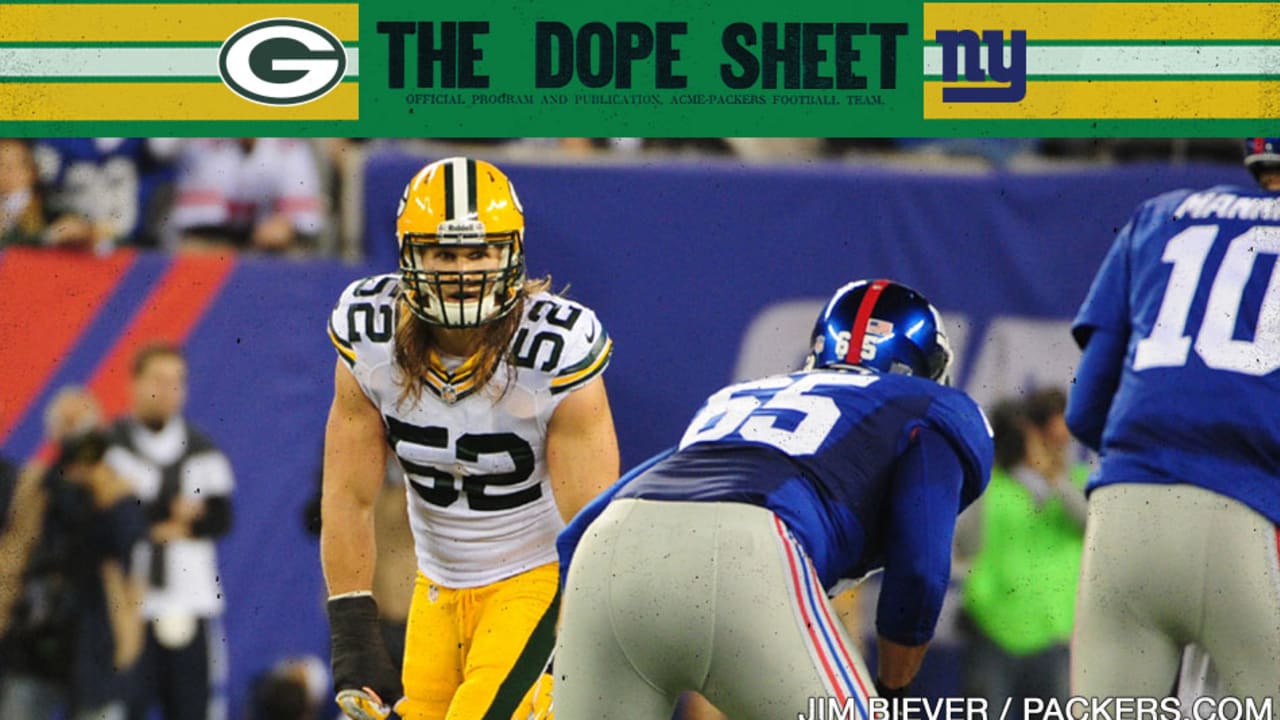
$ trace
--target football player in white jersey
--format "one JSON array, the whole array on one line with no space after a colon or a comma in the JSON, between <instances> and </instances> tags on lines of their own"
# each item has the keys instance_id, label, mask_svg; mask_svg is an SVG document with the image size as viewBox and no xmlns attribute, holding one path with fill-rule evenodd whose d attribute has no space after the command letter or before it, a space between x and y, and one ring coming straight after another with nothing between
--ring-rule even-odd
<instances>
[{"instance_id":1,"label":"football player in white jersey","mask_svg":"<svg viewBox=\"0 0 1280 720\"><path fill-rule=\"evenodd\" d=\"M591 309L548 292L549 280L525 279L523 210L508 178L490 163L466 158L449 158L425 166L408 182L397 215L400 273L363 278L345 289L330 317L329 335L337 351L334 398L325 432L321 556L328 587L334 681L340 707L351 718L384 718L393 707L406 720L467 720L525 718L548 712L550 678L541 675L551 652L558 606L555 537L566 521L619 475L618 449L602 374L611 356L612 342ZM405 470L418 573L409 617L402 677L397 679L378 635L377 609L370 591L376 550L371 517L389 451Z\"/></svg>"}]
</instances>

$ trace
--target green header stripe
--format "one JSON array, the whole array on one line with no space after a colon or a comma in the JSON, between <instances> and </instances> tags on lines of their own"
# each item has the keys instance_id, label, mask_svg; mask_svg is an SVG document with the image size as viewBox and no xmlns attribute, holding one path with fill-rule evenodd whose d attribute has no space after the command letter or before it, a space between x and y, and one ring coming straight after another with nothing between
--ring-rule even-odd
<instances>
[{"instance_id":1,"label":"green header stripe","mask_svg":"<svg viewBox=\"0 0 1280 720\"><path fill-rule=\"evenodd\" d=\"M1127 81L1184 81L1191 80L1211 82L1230 82L1274 79L1274 76L1262 74L1244 75L1164 74L1126 74L1104 75L1091 74L1085 75L1046 75L1028 74L1026 79L1028 83L1039 81L1101 83ZM941 75L926 75L926 81L943 82ZM964 86L966 83L962 79L957 81L949 81L948 85Z\"/></svg>"}]
</instances>

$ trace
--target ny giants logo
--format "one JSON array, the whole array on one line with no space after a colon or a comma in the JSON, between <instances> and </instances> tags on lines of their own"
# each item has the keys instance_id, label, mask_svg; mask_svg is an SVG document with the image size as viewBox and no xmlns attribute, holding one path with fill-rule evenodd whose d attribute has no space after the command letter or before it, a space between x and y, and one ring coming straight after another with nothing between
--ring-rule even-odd
<instances>
[{"instance_id":1,"label":"ny giants logo","mask_svg":"<svg viewBox=\"0 0 1280 720\"><path fill-rule=\"evenodd\" d=\"M1026 31L1014 30L1010 32L1008 56L1006 60L1004 32L1000 30L983 30L980 35L974 30L936 30L935 40L942 50L942 81L947 82L958 82L961 50L964 58L964 82L983 83L989 79L997 83L1008 83L1003 87L988 86L978 87L943 87L942 102L1003 103L1017 103L1026 95ZM985 63L982 55L985 44Z\"/></svg>"}]
</instances>

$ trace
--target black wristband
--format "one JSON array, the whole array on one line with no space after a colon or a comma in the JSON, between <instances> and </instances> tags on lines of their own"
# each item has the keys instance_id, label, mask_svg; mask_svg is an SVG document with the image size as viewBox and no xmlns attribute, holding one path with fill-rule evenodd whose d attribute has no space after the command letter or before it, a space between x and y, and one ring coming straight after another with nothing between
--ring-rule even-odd
<instances>
[{"instance_id":1,"label":"black wristband","mask_svg":"<svg viewBox=\"0 0 1280 720\"><path fill-rule=\"evenodd\" d=\"M334 687L336 691L368 687L374 690L385 703L394 704L402 695L400 678L389 658L381 632L376 601L369 593L329 599L327 606L331 635L331 661Z\"/></svg>"},{"instance_id":2,"label":"black wristband","mask_svg":"<svg viewBox=\"0 0 1280 720\"><path fill-rule=\"evenodd\" d=\"M331 629L334 637L367 640L366 635L378 627L378 609L376 601L371 594L361 594L342 596L329 599L327 603L327 613Z\"/></svg>"}]
</instances>

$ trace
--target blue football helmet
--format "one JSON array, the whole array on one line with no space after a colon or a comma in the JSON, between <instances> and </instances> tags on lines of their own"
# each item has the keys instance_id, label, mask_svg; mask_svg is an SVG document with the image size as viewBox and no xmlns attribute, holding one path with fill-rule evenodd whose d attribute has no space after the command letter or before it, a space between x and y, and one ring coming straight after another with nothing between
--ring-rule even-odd
<instances>
[{"instance_id":1,"label":"blue football helmet","mask_svg":"<svg viewBox=\"0 0 1280 720\"><path fill-rule=\"evenodd\" d=\"M1244 163L1257 180L1261 174L1265 170L1280 170L1280 138L1244 138Z\"/></svg>"},{"instance_id":2,"label":"blue football helmet","mask_svg":"<svg viewBox=\"0 0 1280 720\"><path fill-rule=\"evenodd\" d=\"M949 385L952 354L938 311L918 291L894 281L879 279L854 281L837 290L818 317L811 339L811 352L805 364L806 369L834 367L863 367L886 373L909 374Z\"/></svg>"}]
</instances>

